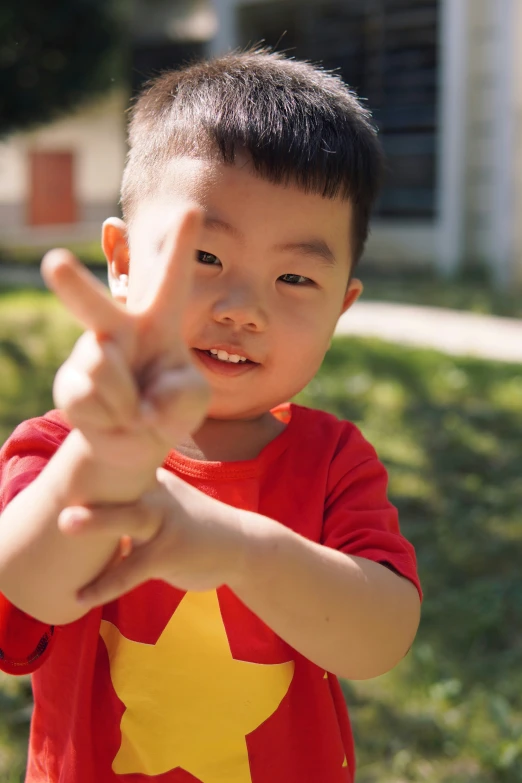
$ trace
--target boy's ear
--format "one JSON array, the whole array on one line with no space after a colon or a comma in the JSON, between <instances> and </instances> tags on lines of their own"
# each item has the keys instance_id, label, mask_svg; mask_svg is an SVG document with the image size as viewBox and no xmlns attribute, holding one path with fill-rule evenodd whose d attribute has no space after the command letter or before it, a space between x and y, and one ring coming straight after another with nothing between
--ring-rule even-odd
<instances>
[{"instance_id":1,"label":"boy's ear","mask_svg":"<svg viewBox=\"0 0 522 783\"><path fill-rule=\"evenodd\" d=\"M126 224L120 218L112 217L104 221L102 228L102 246L107 262L109 287L114 298L122 302L126 302L127 294L129 267L129 254Z\"/></svg>"},{"instance_id":2,"label":"boy's ear","mask_svg":"<svg viewBox=\"0 0 522 783\"><path fill-rule=\"evenodd\" d=\"M352 278L349 283L346 291L341 310L340 315L346 312L355 302L359 297L363 290L363 285L361 281L356 278Z\"/></svg>"}]
</instances>

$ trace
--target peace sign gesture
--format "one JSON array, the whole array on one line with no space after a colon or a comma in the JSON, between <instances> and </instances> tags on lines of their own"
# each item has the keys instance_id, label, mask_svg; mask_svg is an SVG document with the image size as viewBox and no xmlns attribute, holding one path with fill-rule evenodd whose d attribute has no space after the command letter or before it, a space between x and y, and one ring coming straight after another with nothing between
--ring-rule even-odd
<instances>
[{"instance_id":1,"label":"peace sign gesture","mask_svg":"<svg viewBox=\"0 0 522 783\"><path fill-rule=\"evenodd\" d=\"M139 496L150 484L168 451L197 428L205 415L209 396L207 384L191 362L189 352L181 337L181 321L187 300L201 220L199 209L185 204L174 219L165 237L161 254L151 266L149 290L139 311L129 311L110 298L104 286L66 250L52 250L42 261L42 274L47 284L57 295L73 316L87 329L56 376L53 390L55 403L64 413L72 426L81 431L90 444L102 467L132 469L133 476L144 476L130 488L128 480L122 479L121 491L113 499L120 502Z\"/></svg>"}]
</instances>

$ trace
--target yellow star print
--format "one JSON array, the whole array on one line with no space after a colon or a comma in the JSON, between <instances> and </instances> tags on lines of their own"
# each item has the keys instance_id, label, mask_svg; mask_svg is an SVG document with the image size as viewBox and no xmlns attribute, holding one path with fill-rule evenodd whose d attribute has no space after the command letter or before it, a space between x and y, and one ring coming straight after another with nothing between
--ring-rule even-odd
<instances>
[{"instance_id":1,"label":"yellow star print","mask_svg":"<svg viewBox=\"0 0 522 783\"><path fill-rule=\"evenodd\" d=\"M152 776L180 767L204 783L251 783L246 737L276 711L289 688L294 672L294 661L271 665L251 663L232 658L216 591L204 593L186 593L155 645L134 642L125 638L111 622L101 620L100 633L108 650L112 683L119 698L126 708L121 721L122 743L111 767L118 774L142 773Z\"/></svg>"}]
</instances>

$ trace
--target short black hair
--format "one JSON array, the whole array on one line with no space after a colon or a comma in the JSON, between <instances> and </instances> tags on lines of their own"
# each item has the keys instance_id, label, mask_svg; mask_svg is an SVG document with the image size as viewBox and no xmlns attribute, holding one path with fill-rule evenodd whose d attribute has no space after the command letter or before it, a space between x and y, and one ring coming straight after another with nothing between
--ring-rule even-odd
<instances>
[{"instance_id":1,"label":"short black hair","mask_svg":"<svg viewBox=\"0 0 522 783\"><path fill-rule=\"evenodd\" d=\"M288 58L281 54L263 49L232 53L163 73L146 84L131 110L128 159L123 178L121 199L124 217L129 222L140 199L153 193L166 162L175 155L217 155L226 164L233 164L238 153L247 153L256 172L263 178L277 184L293 183L307 192L318 193L327 198L342 197L350 200L353 206L353 264L358 261L364 249L372 207L379 192L383 170L382 150L368 110L339 76L306 62Z\"/></svg>"}]
</instances>

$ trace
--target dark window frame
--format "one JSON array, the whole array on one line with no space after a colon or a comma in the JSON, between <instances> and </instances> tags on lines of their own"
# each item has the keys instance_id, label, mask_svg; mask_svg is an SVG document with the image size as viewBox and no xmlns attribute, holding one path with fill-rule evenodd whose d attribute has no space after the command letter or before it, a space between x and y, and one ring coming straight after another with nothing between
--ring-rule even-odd
<instances>
[{"instance_id":1,"label":"dark window frame","mask_svg":"<svg viewBox=\"0 0 522 783\"><path fill-rule=\"evenodd\" d=\"M372 111L387 156L387 174L385 187L374 214L387 218L430 219L436 216L438 64L438 28L440 17L438 0L349 0L278 0L240 5L237 10L237 26L240 46L263 42L292 56L322 63L327 68L337 69L342 76L368 104Z\"/></svg>"}]
</instances>

